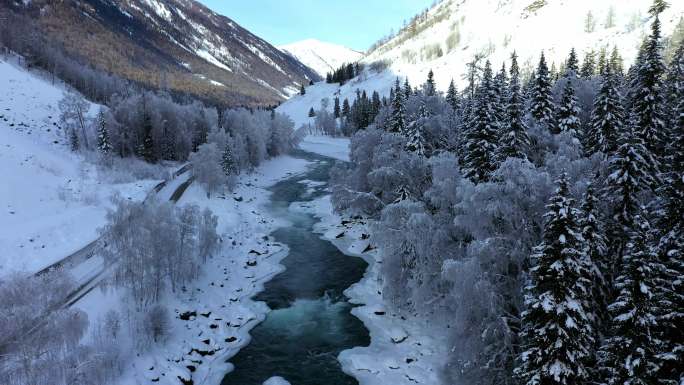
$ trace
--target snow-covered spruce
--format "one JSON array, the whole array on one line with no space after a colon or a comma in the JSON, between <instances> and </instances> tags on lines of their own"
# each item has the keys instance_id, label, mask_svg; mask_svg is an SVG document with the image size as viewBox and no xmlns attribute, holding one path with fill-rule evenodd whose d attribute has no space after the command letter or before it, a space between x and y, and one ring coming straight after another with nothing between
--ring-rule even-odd
<instances>
[{"instance_id":1,"label":"snow-covered spruce","mask_svg":"<svg viewBox=\"0 0 684 385\"><path fill-rule=\"evenodd\" d=\"M591 376L587 364L593 349L595 334L592 325L594 316L591 309L591 294L592 276L578 222L579 216L578 210L573 207L574 201L569 195L567 177L563 174L558 181L558 189L550 201L545 219L543 241L536 249L530 260L535 265L530 269L531 283L526 289L525 310L522 314L522 325L521 338L522 352L516 374L528 385L543 383L569 385L587 380Z\"/></svg>"}]
</instances>

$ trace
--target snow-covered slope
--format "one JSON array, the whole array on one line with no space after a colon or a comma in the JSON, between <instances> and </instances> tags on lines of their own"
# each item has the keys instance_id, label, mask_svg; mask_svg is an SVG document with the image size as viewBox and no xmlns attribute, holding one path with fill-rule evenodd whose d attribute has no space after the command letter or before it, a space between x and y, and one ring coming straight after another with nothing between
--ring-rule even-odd
<instances>
[{"instance_id":1,"label":"snow-covered slope","mask_svg":"<svg viewBox=\"0 0 684 385\"><path fill-rule=\"evenodd\" d=\"M0 276L16 271L35 272L81 248L98 237L97 228L103 225L110 195L116 192L132 199L143 199L156 181L143 181L128 183L104 183L94 166L69 150L64 135L60 133L58 104L67 91L58 82L54 84L38 74L28 72L13 60L0 57L0 126L0 208Z\"/></svg>"},{"instance_id":2,"label":"snow-covered slope","mask_svg":"<svg viewBox=\"0 0 684 385\"><path fill-rule=\"evenodd\" d=\"M277 47L281 50L289 54L304 64L317 72L320 76L324 78L328 72L331 72L345 63L350 63L358 61L363 55L362 53L340 45L324 42L314 39L308 39Z\"/></svg>"},{"instance_id":3,"label":"snow-covered slope","mask_svg":"<svg viewBox=\"0 0 684 385\"><path fill-rule=\"evenodd\" d=\"M627 67L634 61L640 41L649 33L651 18L648 12L652 0L462 0L446 0L437 5L411 23L394 37L370 52L360 60L367 64L383 61L389 64L388 68L379 74L367 69L361 76L340 87L320 83L308 88L305 96L296 95L277 109L291 116L299 126L310 121L306 114L310 107L319 108L322 98L332 99L337 96L353 101L357 89L388 95L391 83L396 77L407 77L413 85L422 84L432 68L439 89L445 92L451 79L455 80L460 90L466 85L465 76L467 65L476 56L482 57L480 66L488 59L497 71L504 61L508 62L512 52L516 50L523 73L529 73L537 65L540 53L543 49L549 64L560 68L571 48L575 48L581 62L586 52L607 47L609 51L617 45ZM660 16L664 36L670 36L684 14L684 1L674 2ZM586 30L587 16L590 12L594 21L592 32ZM613 22L607 24L609 13Z\"/></svg>"},{"instance_id":4,"label":"snow-covered slope","mask_svg":"<svg viewBox=\"0 0 684 385\"><path fill-rule=\"evenodd\" d=\"M393 38L364 57L363 62L390 61L393 72L400 76L408 76L413 83L423 82L429 70L433 68L438 86L444 91L452 77L462 88L465 83L466 64L478 56L491 61L494 68L498 68L503 61L508 61L512 52L516 50L523 73L530 71L536 66L540 52L544 51L548 62L558 67L562 64L573 46L581 59L586 52L593 50L597 52L604 47L609 51L616 45L628 66L635 58L640 42L649 32L651 18L648 12L653 0L535 0L447 0L432 8L423 18L419 18L414 28L408 27ZM684 2L673 1L660 17L664 37L670 35L684 13Z\"/></svg>"}]
</instances>

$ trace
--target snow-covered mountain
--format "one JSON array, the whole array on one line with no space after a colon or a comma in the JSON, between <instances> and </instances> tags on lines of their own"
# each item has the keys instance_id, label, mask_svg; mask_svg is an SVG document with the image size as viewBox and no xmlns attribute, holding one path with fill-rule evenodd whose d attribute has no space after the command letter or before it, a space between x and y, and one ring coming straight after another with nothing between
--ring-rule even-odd
<instances>
[{"instance_id":1,"label":"snow-covered mountain","mask_svg":"<svg viewBox=\"0 0 684 385\"><path fill-rule=\"evenodd\" d=\"M618 48L626 65L632 64L641 41L649 32L651 18L648 12L653 0L572 0L445 0L418 17L389 41L379 45L363 58L364 62L386 61L391 63L391 71L400 76L408 76L412 83L423 82L429 70L433 68L438 86L444 90L452 78L462 87L465 83L466 64L476 57L491 61L494 68L499 68L504 61L508 61L512 52L517 51L522 72L529 72L536 67L540 53L543 49L550 66L554 63L558 69L565 60L571 48L576 48L581 62L584 55L591 50L598 52L604 47L610 52L614 46ZM675 2L660 15L664 37L670 35L684 14L684 2Z\"/></svg>"},{"instance_id":2,"label":"snow-covered mountain","mask_svg":"<svg viewBox=\"0 0 684 385\"><path fill-rule=\"evenodd\" d=\"M299 85L320 78L314 71L226 17L218 14L194 0L99 0L77 1L32 0L28 1L0 1L0 19L19 24L24 23L38 31L34 34L44 37L44 46L62 47L66 56L76 58L100 70L156 88L163 84L171 89L222 105L261 105L278 103L298 91ZM22 25L12 27L19 30Z\"/></svg>"},{"instance_id":3,"label":"snow-covered mountain","mask_svg":"<svg viewBox=\"0 0 684 385\"><path fill-rule=\"evenodd\" d=\"M369 65L364 73L341 87L320 83L308 88L306 94L295 96L279 107L279 111L290 115L298 126L311 121L307 113L310 107L320 108L321 99L337 97L353 101L357 90L375 91L387 96L395 77L406 78L414 85L423 83L432 68L439 89L445 92L452 78L461 90L466 84L467 65L476 56L481 58L480 66L488 59L497 71L504 61L509 62L511 53L516 51L523 74L529 73L536 67L542 49L550 66L560 67L574 46L581 62L585 54L590 51L598 52L605 47L609 53L615 45L624 59L625 67L629 66L636 56L639 44L650 31L651 16L648 12L653 0L444 0L427 11L417 16L394 36L375 46L359 61ZM670 36L680 23L684 14L684 1L670 2L670 7L660 14L663 36ZM383 61L382 71L369 70L370 64Z\"/></svg>"},{"instance_id":4,"label":"snow-covered mountain","mask_svg":"<svg viewBox=\"0 0 684 385\"><path fill-rule=\"evenodd\" d=\"M314 39L308 39L297 42L277 47L283 51L289 54L304 64L317 72L321 77L325 77L327 73L333 71L345 63L350 63L358 61L364 55L362 53L340 45L324 42Z\"/></svg>"}]
</instances>

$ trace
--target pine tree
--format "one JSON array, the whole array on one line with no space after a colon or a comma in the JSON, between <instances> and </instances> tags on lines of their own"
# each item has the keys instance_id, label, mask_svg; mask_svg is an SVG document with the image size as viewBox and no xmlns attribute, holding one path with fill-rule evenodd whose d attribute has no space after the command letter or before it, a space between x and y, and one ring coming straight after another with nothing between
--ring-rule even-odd
<instances>
[{"instance_id":1,"label":"pine tree","mask_svg":"<svg viewBox=\"0 0 684 385\"><path fill-rule=\"evenodd\" d=\"M661 268L651 250L650 227L646 219L639 215L635 215L628 243L624 255L620 261L620 273L617 277L614 285L618 297L610 304L609 309L611 318L610 335L599 353L601 367L605 373L605 383L612 385L650 385L655 383L658 368L657 349L659 343L654 332L656 325L656 317L654 313L654 292L656 284L655 275Z\"/></svg>"},{"instance_id":2,"label":"pine tree","mask_svg":"<svg viewBox=\"0 0 684 385\"><path fill-rule=\"evenodd\" d=\"M446 100L448 104L451 108L453 112L457 111L459 109L459 105L458 92L456 88L455 84L453 80L451 80L447 93L446 98Z\"/></svg>"},{"instance_id":3,"label":"pine tree","mask_svg":"<svg viewBox=\"0 0 684 385\"><path fill-rule=\"evenodd\" d=\"M606 47L602 47L599 52L599 56L597 64L597 74L603 74L605 70L609 63L608 60Z\"/></svg>"},{"instance_id":4,"label":"pine tree","mask_svg":"<svg viewBox=\"0 0 684 385\"><path fill-rule=\"evenodd\" d=\"M592 306L596 319L595 327L597 330L608 320L607 307L610 297L610 289L607 282L612 282L612 277L606 274L614 269L607 258L607 241L602 223L599 219L600 213L598 205L599 200L594 193L593 185L589 185L584 195L581 210L582 216L580 222L582 236L584 240L585 252L588 258L587 261L588 270L592 272Z\"/></svg>"},{"instance_id":5,"label":"pine tree","mask_svg":"<svg viewBox=\"0 0 684 385\"><path fill-rule=\"evenodd\" d=\"M667 77L667 87L668 115L668 120L669 126L673 132L676 131L678 126L681 127L684 116L684 110L681 110L681 103L684 98L684 40L683 40L676 51L669 69ZM670 144L669 148L673 148Z\"/></svg>"},{"instance_id":6,"label":"pine tree","mask_svg":"<svg viewBox=\"0 0 684 385\"><path fill-rule=\"evenodd\" d=\"M624 241L628 235L635 216L641 204L640 195L656 186L658 170L657 163L640 138L634 131L633 118L621 132L618 144L618 149L610 159L609 172L604 190L604 199L612 204L613 210L611 236L615 241L613 246L614 254L617 258L621 258L624 246Z\"/></svg>"},{"instance_id":7,"label":"pine tree","mask_svg":"<svg viewBox=\"0 0 684 385\"><path fill-rule=\"evenodd\" d=\"M378 92L374 91L371 98L371 117L370 121L373 122L377 116L382 106L382 103Z\"/></svg>"},{"instance_id":8,"label":"pine tree","mask_svg":"<svg viewBox=\"0 0 684 385\"><path fill-rule=\"evenodd\" d=\"M497 156L500 163L507 158L512 157L526 159L525 153L530 144L530 140L524 120L524 111L523 98L521 93L520 76L516 53L514 52L511 58L510 79L509 84L508 99L506 105L506 118L503 123L502 128L503 131Z\"/></svg>"},{"instance_id":9,"label":"pine tree","mask_svg":"<svg viewBox=\"0 0 684 385\"><path fill-rule=\"evenodd\" d=\"M657 332L662 344L658 357L662 363L657 377L662 385L678 385L681 381L681 369L684 365L684 311L684 248L684 187L684 79L680 76L675 76L678 70L684 72L684 60L682 53L682 43L673 61L669 78L671 82L669 100L673 106L672 111L671 125L663 168L662 183L658 189L654 215L657 220L657 241L656 250L658 261L665 266L659 277L659 289L656 294L657 302Z\"/></svg>"},{"instance_id":10,"label":"pine tree","mask_svg":"<svg viewBox=\"0 0 684 385\"><path fill-rule=\"evenodd\" d=\"M72 152L76 152L80 149L80 144L78 136L75 129L71 128L70 130L69 128L69 138L70 148Z\"/></svg>"},{"instance_id":11,"label":"pine tree","mask_svg":"<svg viewBox=\"0 0 684 385\"><path fill-rule=\"evenodd\" d=\"M622 98L620 94L615 76L609 66L603 76L600 90L594 101L593 110L589 127L585 142L585 147L588 153L602 152L607 156L614 154L618 146L618 135L622 132L624 125L624 111L622 105Z\"/></svg>"},{"instance_id":12,"label":"pine tree","mask_svg":"<svg viewBox=\"0 0 684 385\"><path fill-rule=\"evenodd\" d=\"M563 173L558 182L559 186L547 207L542 243L536 248L531 260L534 265L530 270L531 284L526 288L525 303L525 310L522 314L523 329L521 333L522 353L516 373L525 385L550 384L574 385L583 383L589 379L589 373L586 364L590 357L594 340L594 332L592 326L592 317L588 301L591 283L590 272L586 271L586 255L584 251L584 241L580 233L577 210L573 206L573 199L569 196L567 176Z\"/></svg>"},{"instance_id":13,"label":"pine tree","mask_svg":"<svg viewBox=\"0 0 684 385\"><path fill-rule=\"evenodd\" d=\"M308 113L308 117L315 117L316 115L315 111L313 107L311 107Z\"/></svg>"},{"instance_id":14,"label":"pine tree","mask_svg":"<svg viewBox=\"0 0 684 385\"><path fill-rule=\"evenodd\" d=\"M111 152L112 148L109 137L108 131L106 126L106 122L103 110L101 108L97 116L98 138L98 149L103 155L107 155Z\"/></svg>"},{"instance_id":15,"label":"pine tree","mask_svg":"<svg viewBox=\"0 0 684 385\"><path fill-rule=\"evenodd\" d=\"M422 119L418 119L410 123L409 123L404 134L407 140L405 149L410 152L414 152L418 155L428 157L431 155L431 149L429 144L425 137Z\"/></svg>"},{"instance_id":16,"label":"pine tree","mask_svg":"<svg viewBox=\"0 0 684 385\"><path fill-rule=\"evenodd\" d=\"M349 102L347 98L345 98L343 102L342 109L342 116L346 118L350 115L350 106Z\"/></svg>"},{"instance_id":17,"label":"pine tree","mask_svg":"<svg viewBox=\"0 0 684 385\"><path fill-rule=\"evenodd\" d=\"M575 49L572 48L566 62L565 73L565 77L576 78L579 74L579 65L578 60Z\"/></svg>"},{"instance_id":18,"label":"pine tree","mask_svg":"<svg viewBox=\"0 0 684 385\"><path fill-rule=\"evenodd\" d=\"M222 155L221 162L221 167L224 175L229 177L238 174L238 168L232 153L232 150L229 144L226 144Z\"/></svg>"},{"instance_id":19,"label":"pine tree","mask_svg":"<svg viewBox=\"0 0 684 385\"><path fill-rule=\"evenodd\" d=\"M405 79L403 91L403 97L404 101L408 101L411 96L413 92L411 85L410 85L408 77L405 78ZM401 93L399 87L396 87L396 93Z\"/></svg>"},{"instance_id":20,"label":"pine tree","mask_svg":"<svg viewBox=\"0 0 684 385\"><path fill-rule=\"evenodd\" d=\"M508 79L507 77L505 64L504 62L501 69L493 79L493 85L496 97L494 107L496 112L497 122L503 123L506 118L506 106L508 98Z\"/></svg>"},{"instance_id":21,"label":"pine tree","mask_svg":"<svg viewBox=\"0 0 684 385\"><path fill-rule=\"evenodd\" d=\"M301 83L300 88L300 95L305 95L306 93L306 91L303 83L302 85Z\"/></svg>"},{"instance_id":22,"label":"pine tree","mask_svg":"<svg viewBox=\"0 0 684 385\"><path fill-rule=\"evenodd\" d=\"M484 70L483 77L477 92L470 128L466 135L466 153L464 159L464 175L476 183L487 181L490 175L496 168L495 155L497 151L497 144L498 124L495 107L496 93L493 83L491 65L487 62Z\"/></svg>"},{"instance_id":23,"label":"pine tree","mask_svg":"<svg viewBox=\"0 0 684 385\"><path fill-rule=\"evenodd\" d=\"M532 115L538 122L551 129L553 122L553 116L554 106L550 80L548 70L543 52L542 52L536 74L531 96L531 111Z\"/></svg>"},{"instance_id":24,"label":"pine tree","mask_svg":"<svg viewBox=\"0 0 684 385\"><path fill-rule=\"evenodd\" d=\"M558 129L556 133L564 132L568 132L576 138L581 138L581 124L579 116L580 112L575 94L574 88L570 79L567 79L564 87L561 101L558 110L557 123L558 121Z\"/></svg>"},{"instance_id":25,"label":"pine tree","mask_svg":"<svg viewBox=\"0 0 684 385\"><path fill-rule=\"evenodd\" d=\"M432 70L429 70L427 79L424 87L425 95L431 97L429 96L434 96L436 91L436 86L434 78L434 74Z\"/></svg>"},{"instance_id":26,"label":"pine tree","mask_svg":"<svg viewBox=\"0 0 684 385\"><path fill-rule=\"evenodd\" d=\"M341 115L340 102L338 97L335 97L334 102L334 116L337 120L338 117L339 119Z\"/></svg>"},{"instance_id":27,"label":"pine tree","mask_svg":"<svg viewBox=\"0 0 684 385\"><path fill-rule=\"evenodd\" d=\"M155 151L153 138L152 135L152 131L153 129L151 117L148 112L145 106L143 106L144 113L143 120L143 130L144 136L140 151L140 156L142 156L144 160L150 163L155 163L157 159Z\"/></svg>"},{"instance_id":28,"label":"pine tree","mask_svg":"<svg viewBox=\"0 0 684 385\"><path fill-rule=\"evenodd\" d=\"M643 47L643 58L637 70L635 87L632 91L634 97L632 101L637 120L638 133L651 153L659 159L664 155L664 144L663 135L666 131L665 124L666 120L663 83L662 78L665 72L660 43L660 21L656 12L651 28L651 34Z\"/></svg>"},{"instance_id":29,"label":"pine tree","mask_svg":"<svg viewBox=\"0 0 684 385\"><path fill-rule=\"evenodd\" d=\"M624 76L623 59L620 54L618 50L617 46L614 46L610 56L609 67L613 74L619 77Z\"/></svg>"},{"instance_id":30,"label":"pine tree","mask_svg":"<svg viewBox=\"0 0 684 385\"><path fill-rule=\"evenodd\" d=\"M585 79L591 78L596 73L595 66L595 53L592 49L592 51L588 51L585 55L583 63L580 72L580 76Z\"/></svg>"},{"instance_id":31,"label":"pine tree","mask_svg":"<svg viewBox=\"0 0 684 385\"><path fill-rule=\"evenodd\" d=\"M395 86L394 96L392 102L392 108L389 127L390 132L401 133L406 129L405 110L403 94L400 86L399 79L397 78Z\"/></svg>"}]
</instances>

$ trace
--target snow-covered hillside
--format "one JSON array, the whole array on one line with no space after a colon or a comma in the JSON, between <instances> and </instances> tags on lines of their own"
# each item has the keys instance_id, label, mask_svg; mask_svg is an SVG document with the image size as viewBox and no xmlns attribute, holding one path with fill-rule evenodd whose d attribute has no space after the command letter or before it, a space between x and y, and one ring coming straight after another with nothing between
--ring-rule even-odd
<instances>
[{"instance_id":1,"label":"snow-covered hillside","mask_svg":"<svg viewBox=\"0 0 684 385\"><path fill-rule=\"evenodd\" d=\"M125 183L104 183L93 164L84 161L83 157L70 152L64 136L58 126L60 114L58 104L67 91L59 82L53 83L37 74L27 71L11 59L0 58L0 127L0 162L2 166L0 174L0 201L2 205L0 212L0 276L16 271L34 272L72 253L97 238L97 228L103 225L110 196L116 192L131 199L142 199L156 182L151 180Z\"/></svg>"},{"instance_id":2,"label":"snow-covered hillside","mask_svg":"<svg viewBox=\"0 0 684 385\"><path fill-rule=\"evenodd\" d=\"M466 64L478 56L491 61L494 68L499 68L504 61L508 61L512 52L516 50L523 73L536 67L540 51L544 51L548 62L558 67L562 64L573 46L581 59L586 52L593 50L597 52L604 47L609 51L617 45L626 65L631 64L636 56L642 38L648 34L650 26L649 8L653 0L581 0L577 1L559 0L446 0L430 10L424 20L417 22L414 29L408 28L364 57L363 62L389 61L393 72L400 76L408 76L412 84L423 82L429 70L433 68L439 88L445 90L452 77L462 89L465 81ZM670 35L684 14L684 2L674 1L660 16L664 36Z\"/></svg>"},{"instance_id":3,"label":"snow-covered hillside","mask_svg":"<svg viewBox=\"0 0 684 385\"><path fill-rule=\"evenodd\" d=\"M508 62L512 52L516 50L523 73L528 73L537 65L540 52L544 51L548 63L559 68L574 46L581 61L585 53L592 50L597 52L605 46L609 52L616 45L624 60L625 66L629 66L635 58L639 44L649 31L651 18L648 12L653 0L577 0L446 0L429 10L423 18L419 18L414 28L408 27L393 38L367 54L360 61L367 64L383 61L390 65L386 70L378 74L367 69L361 76L340 87L320 83L308 88L306 95L296 95L279 107L278 111L288 114L295 120L297 127L310 121L307 115L308 108L320 109L321 99L336 97L354 99L356 90L378 91L382 97L388 95L392 81L397 77L406 78L414 85L423 83L432 68L438 89L445 91L453 78L460 90L465 86L467 65L477 56L490 61L496 70L504 61ZM674 2L660 16L664 36L670 36L684 14L684 1ZM593 22L587 23L589 12Z\"/></svg>"},{"instance_id":4,"label":"snow-covered hillside","mask_svg":"<svg viewBox=\"0 0 684 385\"><path fill-rule=\"evenodd\" d=\"M326 74L336 69L345 63L350 63L358 61L363 55L362 53L343 46L320 41L315 39L308 39L277 47L281 50L289 54L304 64L317 72L321 77L325 78Z\"/></svg>"}]
</instances>

